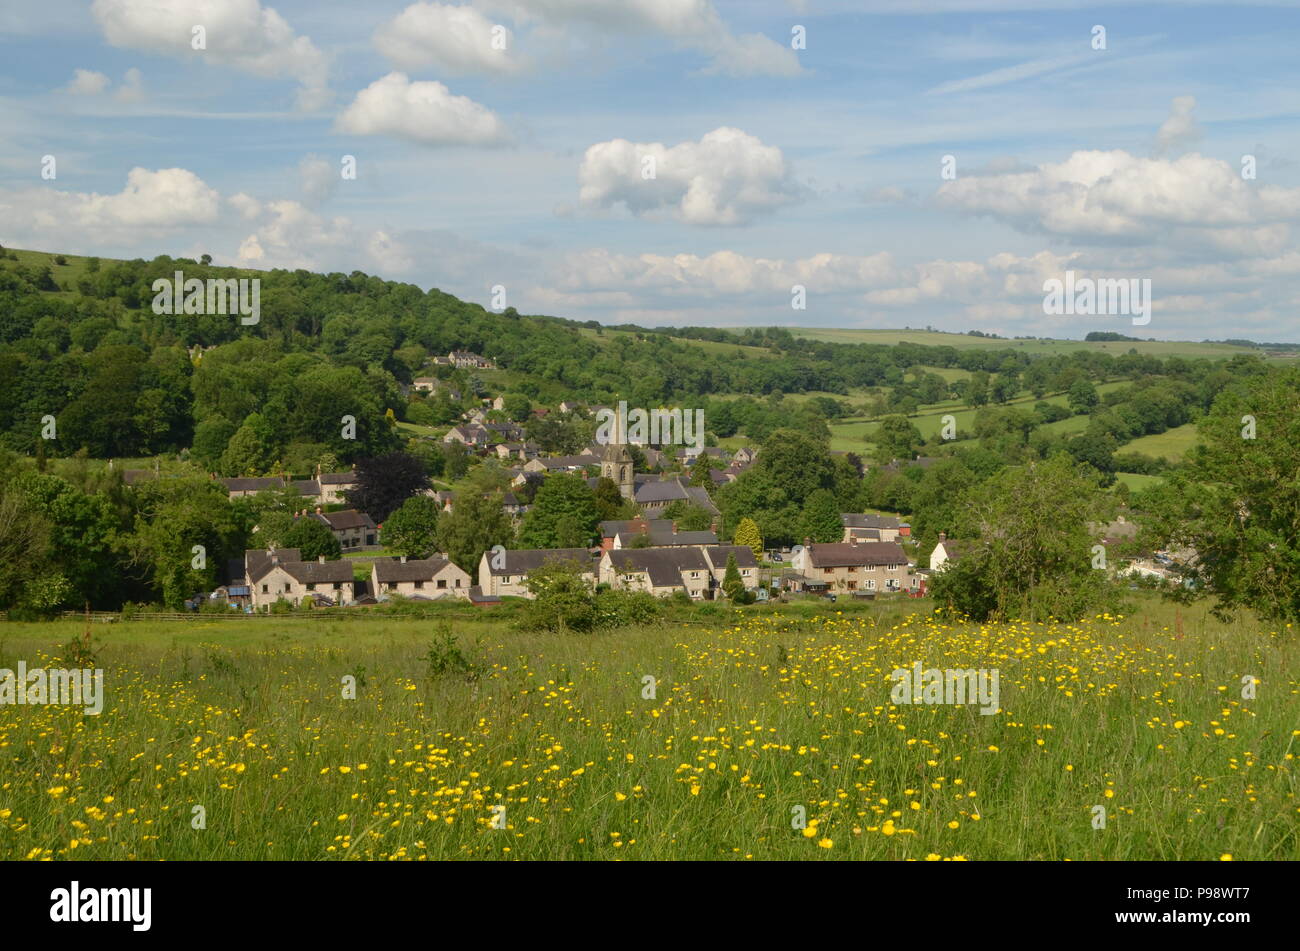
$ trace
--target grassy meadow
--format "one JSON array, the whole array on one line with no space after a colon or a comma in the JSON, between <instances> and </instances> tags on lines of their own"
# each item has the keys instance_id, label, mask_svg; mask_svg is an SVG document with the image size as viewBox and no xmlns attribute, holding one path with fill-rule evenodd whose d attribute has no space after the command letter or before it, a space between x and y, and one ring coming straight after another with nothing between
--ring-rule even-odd
<instances>
[{"instance_id":1,"label":"grassy meadow","mask_svg":"<svg viewBox=\"0 0 1300 951\"><path fill-rule=\"evenodd\" d=\"M449 620L368 616L94 624L95 648L106 678L104 711L98 717L60 706L0 706L0 857L7 859L921 859L1300 859L1300 809L1293 758L1300 745L1300 652L1294 630L1250 623L1220 624L1201 611L1142 600L1136 614L1069 624L948 624L928 613L928 602L769 607L588 636L522 632L493 612L457 611ZM986 717L970 706L892 705L889 673L919 660L926 667L999 669L1001 711ZM0 624L0 667L54 665L85 623ZM1257 699L1242 699L1242 677L1258 678ZM1105 807L1106 828L1094 829L1095 806ZM344 698L346 676L356 677L355 699Z\"/></svg>"}]
</instances>

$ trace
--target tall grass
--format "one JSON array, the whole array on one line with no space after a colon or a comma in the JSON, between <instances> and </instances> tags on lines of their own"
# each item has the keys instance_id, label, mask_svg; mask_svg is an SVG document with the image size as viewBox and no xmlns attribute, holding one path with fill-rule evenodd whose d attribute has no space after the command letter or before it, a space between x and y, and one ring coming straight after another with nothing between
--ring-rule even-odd
<instances>
[{"instance_id":1,"label":"tall grass","mask_svg":"<svg viewBox=\"0 0 1300 951\"><path fill-rule=\"evenodd\" d=\"M1199 612L1144 603L1140 616L1055 625L946 625L910 603L846 612L730 612L712 622L663 625L587 636L521 633L485 614L450 623L395 618L278 625L275 621L108 625L94 647L106 675L106 706L99 717L58 706L0 706L0 855L6 858L265 859L621 858L888 859L1300 859L1294 753L1300 744L1296 638L1291 630L1219 624ZM984 717L973 706L892 706L889 673L920 659L925 667L998 668L1002 712ZM79 624L0 624L0 667L58 663ZM1245 676L1258 678L1256 700L1241 698ZM1105 808L1105 828L1093 828L1097 805Z\"/></svg>"}]
</instances>

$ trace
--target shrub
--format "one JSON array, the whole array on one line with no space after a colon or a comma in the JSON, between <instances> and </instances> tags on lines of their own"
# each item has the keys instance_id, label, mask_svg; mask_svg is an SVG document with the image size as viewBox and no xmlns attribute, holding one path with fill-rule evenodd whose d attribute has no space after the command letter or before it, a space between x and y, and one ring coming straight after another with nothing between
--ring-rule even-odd
<instances>
[{"instance_id":1,"label":"shrub","mask_svg":"<svg viewBox=\"0 0 1300 951\"><path fill-rule=\"evenodd\" d=\"M437 626L434 636L424 657L428 679L435 679L447 673L462 673L471 678L477 677L481 669L461 648L449 626L444 623Z\"/></svg>"}]
</instances>

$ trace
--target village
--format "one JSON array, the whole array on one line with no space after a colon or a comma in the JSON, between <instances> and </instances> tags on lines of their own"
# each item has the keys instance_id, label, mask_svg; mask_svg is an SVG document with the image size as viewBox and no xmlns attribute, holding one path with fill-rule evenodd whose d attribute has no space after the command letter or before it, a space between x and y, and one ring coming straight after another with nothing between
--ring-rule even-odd
<instances>
[{"instance_id":1,"label":"village","mask_svg":"<svg viewBox=\"0 0 1300 951\"><path fill-rule=\"evenodd\" d=\"M252 549L226 567L226 583L186 600L189 610L219 606L250 614L276 609L367 607L396 599L415 601L461 600L485 608L509 598L531 599L529 577L544 565L560 561L575 566L589 587L706 601L723 599L727 567L734 567L751 601L926 596L931 577L959 559L972 541L948 538L945 532L922 560L909 523L893 513L842 512L839 539L775 548L746 545L720 535L720 513L705 487L690 484L692 467L703 458L715 486L733 482L756 462L758 448L749 444L732 450L702 444L650 446L626 435L627 409L560 401L556 414L582 414L602 421L596 440L576 454L548 454L528 438L521 424L501 420L504 398L484 396L440 440L460 446L476 460L492 460L510 479L510 489L502 494L502 510L516 528L532 506L523 500L556 473L577 474L594 490L599 479L609 479L637 513L633 518L601 520L598 543L588 547L484 550L475 567L461 568L444 552L421 558L386 553L382 524L348 502L359 483L356 471L316 472L308 480L276 476L215 478L233 501L271 490L288 491L302 500L293 518L319 521L337 541L343 559L306 558L292 547ZM1172 576L1167 552L1125 559L1119 573L1168 583ZM462 369L495 369L493 362L473 352L455 351L431 359L432 365ZM711 517L707 529L685 529L663 514L676 504L694 507ZM1133 537L1136 527L1121 515L1112 524L1095 526L1102 546L1115 546ZM458 401L463 395L437 377L415 377L409 391L420 395L448 389ZM430 487L423 492L444 513L454 510L453 492ZM151 470L126 470L127 484L157 476ZM637 471L627 445L635 444L650 471ZM940 460L932 456L887 465L927 467Z\"/></svg>"}]
</instances>

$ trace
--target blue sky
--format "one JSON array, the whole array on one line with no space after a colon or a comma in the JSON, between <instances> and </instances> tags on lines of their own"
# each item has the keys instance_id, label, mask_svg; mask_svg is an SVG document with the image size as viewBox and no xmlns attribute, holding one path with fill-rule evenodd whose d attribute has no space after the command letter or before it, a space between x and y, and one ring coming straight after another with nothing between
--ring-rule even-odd
<instances>
[{"instance_id":1,"label":"blue sky","mask_svg":"<svg viewBox=\"0 0 1300 951\"><path fill-rule=\"evenodd\" d=\"M466 4L221 0L8 0L0 13L0 242L11 246L125 257L211 253L219 263L377 273L486 303L495 284L518 310L612 323L934 328L1075 337L1099 328L1160 338L1298 341L1300 178L1300 4L1083 4L1036 0L885 0L881 2L728 2L724 0L488 0ZM1042 283L1067 271L1100 278L1151 279L1154 319L1137 330L1125 318L1045 316ZM806 287L807 309L791 308L793 285ZM192 26L204 26L205 49L191 49ZM356 157L356 179L339 174L345 155ZM44 156L55 156L56 178L41 178ZM805 28L806 49L791 49L794 27ZM940 177L944 155L954 159L956 179ZM1243 157L1254 156L1255 178L1242 177ZM1095 26L1105 27L1105 49L1093 49Z\"/></svg>"}]
</instances>

